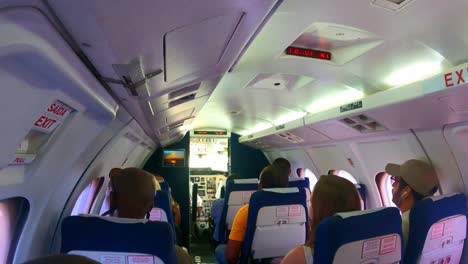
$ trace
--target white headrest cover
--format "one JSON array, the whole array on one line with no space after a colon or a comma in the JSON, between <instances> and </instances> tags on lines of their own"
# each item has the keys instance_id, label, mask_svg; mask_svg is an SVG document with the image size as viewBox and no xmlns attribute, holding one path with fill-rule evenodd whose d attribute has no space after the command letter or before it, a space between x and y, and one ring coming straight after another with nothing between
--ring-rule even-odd
<instances>
[{"instance_id":1,"label":"white headrest cover","mask_svg":"<svg viewBox=\"0 0 468 264\"><path fill-rule=\"evenodd\" d=\"M262 190L265 191L279 193L295 193L299 192L299 189L296 187L290 187L286 188L267 188Z\"/></svg>"},{"instance_id":2,"label":"white headrest cover","mask_svg":"<svg viewBox=\"0 0 468 264\"><path fill-rule=\"evenodd\" d=\"M375 208L377 209L373 209L358 211L354 211L350 212L338 213L334 215L339 216L343 219L350 217L363 215L371 213L374 213L382 210L386 208Z\"/></svg>"},{"instance_id":3,"label":"white headrest cover","mask_svg":"<svg viewBox=\"0 0 468 264\"><path fill-rule=\"evenodd\" d=\"M236 184L258 184L259 180L256 178L250 178L248 179L235 179L232 181Z\"/></svg>"},{"instance_id":4,"label":"white headrest cover","mask_svg":"<svg viewBox=\"0 0 468 264\"><path fill-rule=\"evenodd\" d=\"M464 215L456 215L441 220L431 226L427 234L423 249L421 255L421 263L443 263L438 260L444 260L444 263L460 263L461 257L463 251L464 241L466 238L467 220Z\"/></svg>"},{"instance_id":5,"label":"white headrest cover","mask_svg":"<svg viewBox=\"0 0 468 264\"><path fill-rule=\"evenodd\" d=\"M84 256L104 264L111 263L117 263L115 264L125 263L132 264L130 263L147 264L162 264L164 263L161 259L156 256L149 255L145 254L125 252L116 252L94 251L88 251L74 250L67 253L77 255Z\"/></svg>"},{"instance_id":6,"label":"white headrest cover","mask_svg":"<svg viewBox=\"0 0 468 264\"><path fill-rule=\"evenodd\" d=\"M289 177L289 182L301 181L305 181L305 178L297 177Z\"/></svg>"},{"instance_id":7,"label":"white headrest cover","mask_svg":"<svg viewBox=\"0 0 468 264\"><path fill-rule=\"evenodd\" d=\"M168 222L167 214L166 213L163 209L154 207L150 212L150 220L153 221L157 221Z\"/></svg>"},{"instance_id":8,"label":"white headrest cover","mask_svg":"<svg viewBox=\"0 0 468 264\"><path fill-rule=\"evenodd\" d=\"M128 224L140 223L144 223L148 222L148 219L142 219L124 218L120 218L107 216L103 216L86 214L81 214L78 216L83 217L93 217L102 219L106 221L117 223Z\"/></svg>"},{"instance_id":9,"label":"white headrest cover","mask_svg":"<svg viewBox=\"0 0 468 264\"><path fill-rule=\"evenodd\" d=\"M401 237L397 234L391 234L387 235L368 239L365 240L355 241L342 245L335 254L333 261L334 264L349 263L364 263L368 264L389 263L396 263L401 260Z\"/></svg>"},{"instance_id":10,"label":"white headrest cover","mask_svg":"<svg viewBox=\"0 0 468 264\"><path fill-rule=\"evenodd\" d=\"M425 199L430 199L435 202L436 201L449 197L454 196L460 194L458 193L452 193L448 194L435 196L426 197Z\"/></svg>"},{"instance_id":11,"label":"white headrest cover","mask_svg":"<svg viewBox=\"0 0 468 264\"><path fill-rule=\"evenodd\" d=\"M306 233L306 210L301 204L292 204L290 205L262 207L258 212L255 234L252 243L253 259L277 257L284 256L293 248L305 243Z\"/></svg>"}]
</instances>

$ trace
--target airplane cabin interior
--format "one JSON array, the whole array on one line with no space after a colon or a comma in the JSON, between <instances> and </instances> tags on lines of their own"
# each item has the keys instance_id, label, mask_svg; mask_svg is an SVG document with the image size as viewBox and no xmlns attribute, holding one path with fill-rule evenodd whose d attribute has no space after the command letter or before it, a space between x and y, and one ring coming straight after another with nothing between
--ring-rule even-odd
<instances>
[{"instance_id":1,"label":"airplane cabin interior","mask_svg":"<svg viewBox=\"0 0 468 264\"><path fill-rule=\"evenodd\" d=\"M78 255L106 264L154 263L381 263L429 264L468 263L467 229L468 149L468 0L332 0L324 1L284 0L126 1L96 0L5 0L0 5L0 112L0 263L23 263L40 257ZM114 214L119 192L111 171L116 168L136 168L152 178L156 190L145 218L119 217ZM359 203L351 209L337 211L318 221L317 208L333 205L333 200L320 200L320 187L329 180L352 190ZM232 235L245 216L241 241ZM279 158L289 161L287 170L276 163ZM407 212L402 203L410 198L413 202ZM268 180L270 173L288 181ZM300 251L300 262L293 259L296 248ZM419 182L407 177L424 174ZM337 206L353 201L350 195ZM334 195L345 195L346 189L339 189ZM400 174L388 172L397 165ZM144 196L137 191L132 198ZM181 254L190 260L183 262Z\"/></svg>"}]
</instances>

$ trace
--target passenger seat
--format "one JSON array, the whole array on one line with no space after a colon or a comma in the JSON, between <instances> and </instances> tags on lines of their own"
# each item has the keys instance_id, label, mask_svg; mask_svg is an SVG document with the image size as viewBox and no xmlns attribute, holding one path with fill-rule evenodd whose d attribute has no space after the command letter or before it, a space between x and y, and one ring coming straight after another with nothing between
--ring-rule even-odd
<instances>
[{"instance_id":1,"label":"passenger seat","mask_svg":"<svg viewBox=\"0 0 468 264\"><path fill-rule=\"evenodd\" d=\"M410 212L409 221L409 231L408 242L404 259L404 263L460 263L462 253L467 230L467 220L466 199L463 194L450 194L426 198L416 204Z\"/></svg>"},{"instance_id":2,"label":"passenger seat","mask_svg":"<svg viewBox=\"0 0 468 264\"><path fill-rule=\"evenodd\" d=\"M226 183L226 192L224 202L223 210L220 223L219 236L221 244L227 242L228 233L230 230L235 217L240 208L249 202L251 195L258 190L258 178L252 178L250 179L238 179L228 180Z\"/></svg>"},{"instance_id":3,"label":"passenger seat","mask_svg":"<svg viewBox=\"0 0 468 264\"><path fill-rule=\"evenodd\" d=\"M157 190L155 195L154 202L154 207L150 214L150 220L155 221L162 221L167 222L173 227L175 227L174 219L173 214L169 192L161 190Z\"/></svg>"},{"instance_id":4,"label":"passenger seat","mask_svg":"<svg viewBox=\"0 0 468 264\"><path fill-rule=\"evenodd\" d=\"M145 219L132 219L109 217L99 217L87 215L71 216L64 219L62 225L62 232L61 253L81 255L95 260L102 263L164 263L168 264L177 263L175 248L174 233L171 226L165 222L151 222Z\"/></svg>"},{"instance_id":5,"label":"passenger seat","mask_svg":"<svg viewBox=\"0 0 468 264\"><path fill-rule=\"evenodd\" d=\"M291 249L297 246L302 245L306 242L308 226L308 214L306 202L306 192L305 188L275 188L273 189L266 189L253 193L250 199L248 217L247 229L241 253L241 263L248 263L250 259L259 260L285 256Z\"/></svg>"},{"instance_id":6,"label":"passenger seat","mask_svg":"<svg viewBox=\"0 0 468 264\"><path fill-rule=\"evenodd\" d=\"M352 263L381 264L398 263L402 258L403 249L402 244L401 217L398 208L391 208L383 208L363 211L359 211L337 214L322 221L317 227L315 236L314 251L314 264L335 264Z\"/></svg>"}]
</instances>

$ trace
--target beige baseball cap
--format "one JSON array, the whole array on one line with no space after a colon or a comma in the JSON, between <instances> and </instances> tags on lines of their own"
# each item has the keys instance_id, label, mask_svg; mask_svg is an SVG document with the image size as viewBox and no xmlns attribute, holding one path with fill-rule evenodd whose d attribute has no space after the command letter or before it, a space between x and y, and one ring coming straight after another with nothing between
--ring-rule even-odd
<instances>
[{"instance_id":1,"label":"beige baseball cap","mask_svg":"<svg viewBox=\"0 0 468 264\"><path fill-rule=\"evenodd\" d=\"M433 196L435 188L438 184L437 175L433 167L427 163L421 160L411 159L400 165L396 164L390 163L386 165L385 170L388 174L401 177L411 188L420 194L424 196Z\"/></svg>"}]
</instances>

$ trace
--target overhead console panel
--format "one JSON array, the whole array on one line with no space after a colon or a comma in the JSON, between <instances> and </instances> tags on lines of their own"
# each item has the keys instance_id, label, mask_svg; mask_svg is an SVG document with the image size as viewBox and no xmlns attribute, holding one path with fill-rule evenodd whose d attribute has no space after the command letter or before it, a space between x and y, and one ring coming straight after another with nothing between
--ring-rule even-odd
<instances>
[{"instance_id":1,"label":"overhead console panel","mask_svg":"<svg viewBox=\"0 0 468 264\"><path fill-rule=\"evenodd\" d=\"M181 27L168 32L164 35L165 67L165 82L171 82L188 75L198 72L202 73L205 71L214 70L221 59L231 39L242 20L244 13L240 12L227 15L208 18L193 24Z\"/></svg>"},{"instance_id":2,"label":"overhead console panel","mask_svg":"<svg viewBox=\"0 0 468 264\"><path fill-rule=\"evenodd\" d=\"M317 113L308 115L301 119L286 123L280 133L294 135L278 137L279 133L272 128L241 137L239 141L255 147L265 149L277 147L289 147L313 144L331 140L338 140L368 135L373 133L399 131L410 129L428 129L440 127L446 124L461 122L468 119L468 79L468 62L449 69L442 73L416 83L376 93L357 101ZM303 141L291 140L296 137L303 139ZM301 127L296 126L301 122L305 125Z\"/></svg>"},{"instance_id":3,"label":"overhead console panel","mask_svg":"<svg viewBox=\"0 0 468 264\"><path fill-rule=\"evenodd\" d=\"M303 32L290 46L286 48L283 57L300 57L306 59L320 59L338 65L342 65L360 56L370 50L380 45L384 42L382 38L376 34L348 26L326 23L314 23Z\"/></svg>"},{"instance_id":4,"label":"overhead console panel","mask_svg":"<svg viewBox=\"0 0 468 264\"><path fill-rule=\"evenodd\" d=\"M190 124L207 101L222 77L239 58L265 22L276 9L281 1L271 0L262 1L240 0L236 1L224 0L208 0L203 2L178 0L168 1L153 0L125 1L102 0L98 1L68 1L48 0L48 2L76 43L81 52L89 59L101 77L101 81L106 82L128 111L142 126L149 135L156 139L160 139L163 145L179 139L190 129Z\"/></svg>"}]
</instances>

